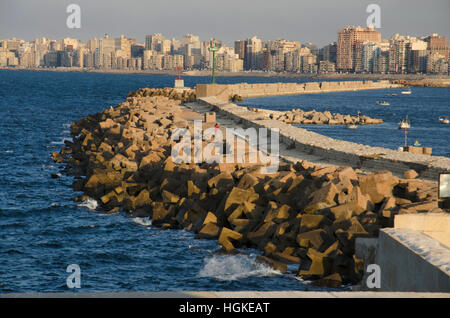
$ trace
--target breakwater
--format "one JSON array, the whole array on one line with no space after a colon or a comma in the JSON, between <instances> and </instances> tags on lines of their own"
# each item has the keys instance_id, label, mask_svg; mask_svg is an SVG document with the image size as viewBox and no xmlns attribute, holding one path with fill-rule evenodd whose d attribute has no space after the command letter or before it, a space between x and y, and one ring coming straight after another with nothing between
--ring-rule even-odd
<instances>
[{"instance_id":1,"label":"breakwater","mask_svg":"<svg viewBox=\"0 0 450 318\"><path fill-rule=\"evenodd\" d=\"M379 124L383 123L383 120L378 118L374 118L364 115L355 116L339 114L340 113L332 113L328 111L323 112L319 112L315 110L308 111L304 111L298 108L283 112L279 111L268 110L250 107L247 107L248 110L256 113L259 115L259 119L273 119L289 124L309 124L320 125L324 124L329 125L347 125L351 124L364 125Z\"/></svg>"},{"instance_id":2,"label":"breakwater","mask_svg":"<svg viewBox=\"0 0 450 318\"><path fill-rule=\"evenodd\" d=\"M74 189L85 193L77 201L95 198L99 203L99 209L111 213L126 211L132 216L147 216L152 218L153 225L164 229L184 228L196 233L198 238L216 239L226 253L235 253L237 248L257 248L264 253L257 259L285 273L289 264L297 264L296 274L303 279L314 279L317 285L336 286L347 283L357 283L361 277L363 265L354 255L354 242L356 237L375 237L381 227L392 225L394 214L420 212L432 206L437 207L435 183L395 177L390 172L364 173L349 167L328 166L324 167L301 160L294 163L282 164L277 172L269 175L259 173L259 164L175 164L170 152L175 143L170 137L176 128L190 128L193 120L202 118L201 114L183 107L179 102L164 96L153 96L152 90L145 89L129 95L126 101L115 107L82 119L71 126L73 142L67 141L59 153L53 153L54 161L66 164L66 173L75 176Z\"/></svg>"},{"instance_id":3,"label":"breakwater","mask_svg":"<svg viewBox=\"0 0 450 318\"><path fill-rule=\"evenodd\" d=\"M450 87L450 79L448 78L426 78L422 79L402 79L394 80L393 83L402 85L406 86L427 87Z\"/></svg>"},{"instance_id":4,"label":"breakwater","mask_svg":"<svg viewBox=\"0 0 450 318\"><path fill-rule=\"evenodd\" d=\"M213 96L223 100L228 100L235 96L239 96L243 98L288 95L305 94L322 93L346 91L375 89L396 88L405 87L400 84L395 84L389 81L383 80L378 81L352 81L320 82L296 83L267 83L253 84L243 83L226 85L216 84L197 84L195 88L197 97L201 98L204 97Z\"/></svg>"},{"instance_id":5,"label":"breakwater","mask_svg":"<svg viewBox=\"0 0 450 318\"><path fill-rule=\"evenodd\" d=\"M320 158L321 161L331 163L338 165L349 165L356 169L371 170L388 170L397 176L401 176L407 171L412 169L418 172L420 178L436 181L440 173L450 172L450 158L438 156L430 156L410 153L379 147L372 147L355 143L331 138L297 127L275 120L263 119L257 113L231 103L225 102L215 97L199 98L204 103L211 106L215 111L223 113L237 122L241 122L245 127L266 128L271 129L278 128L280 131L280 141L297 151L299 156Z\"/></svg>"}]
</instances>

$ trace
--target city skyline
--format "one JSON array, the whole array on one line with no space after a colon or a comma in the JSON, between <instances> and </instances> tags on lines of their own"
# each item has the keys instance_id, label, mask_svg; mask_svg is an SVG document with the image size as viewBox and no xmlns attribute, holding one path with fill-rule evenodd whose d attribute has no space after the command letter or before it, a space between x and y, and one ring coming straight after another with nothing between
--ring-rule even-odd
<instances>
[{"instance_id":1,"label":"city skyline","mask_svg":"<svg viewBox=\"0 0 450 318\"><path fill-rule=\"evenodd\" d=\"M81 8L81 29L70 29L66 27L66 7L73 1L60 1L42 0L37 3L25 3L21 0L17 1L5 0L0 3L0 38L5 39L15 37L30 41L36 38L45 37L56 39L68 37L80 39L85 42L94 37L98 38L106 34L117 36L123 34L140 42L144 42L146 34L163 33L168 38L180 38L186 33L196 34L203 39L216 38L222 40L225 44L232 45L235 39L245 39L256 35L264 41L284 39L313 43L321 47L336 40L337 30L348 25L365 25L369 15L366 11L367 6L374 1L320 1L315 4L282 0L272 3L266 3L262 6L246 5L234 0L227 1L226 5L222 3L218 6L216 2L202 0L183 2L173 0L163 3L145 3L134 0L128 1L125 6L122 2L114 1L91 3L85 0L77 1ZM431 5L421 1L411 0L406 8L400 1L377 1L381 9L381 28L377 29L387 39L397 33L418 36L425 34L438 33L449 38L450 22L446 16L450 8L450 2L437 0ZM320 27L315 26L320 20Z\"/></svg>"},{"instance_id":2,"label":"city skyline","mask_svg":"<svg viewBox=\"0 0 450 318\"><path fill-rule=\"evenodd\" d=\"M382 38L380 32L373 27L349 26L338 30L337 41L322 47L311 44L281 39L272 41L263 41L257 37L234 41L234 46L228 46L220 41L216 41L217 49L215 60L216 68L221 71L236 72L251 70L297 73L328 73L343 72L391 74L420 73L443 74L449 73L449 47L446 42L446 37L435 33L418 37L396 34L388 40ZM181 40L167 39L163 34L156 33L146 36L143 44L122 35L116 39L106 35L102 38L90 39L85 43L73 38L64 38L56 41L46 38L41 38L28 42L20 39L0 40L0 67L17 67L21 68L44 67L71 67L103 69L154 70L172 70L180 68L186 70L203 70L212 68L214 58L209 51L211 40L202 41L198 35L185 34Z\"/></svg>"}]
</instances>

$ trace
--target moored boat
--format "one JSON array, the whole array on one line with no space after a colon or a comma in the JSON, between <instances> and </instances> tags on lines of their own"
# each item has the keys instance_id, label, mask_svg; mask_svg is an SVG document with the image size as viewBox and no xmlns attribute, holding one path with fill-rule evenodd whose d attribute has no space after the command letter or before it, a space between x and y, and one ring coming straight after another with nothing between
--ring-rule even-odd
<instances>
[{"instance_id":1,"label":"moored boat","mask_svg":"<svg viewBox=\"0 0 450 318\"><path fill-rule=\"evenodd\" d=\"M398 125L399 129L410 129L411 127L410 122L407 116L406 117L406 118L401 120Z\"/></svg>"},{"instance_id":2,"label":"moored boat","mask_svg":"<svg viewBox=\"0 0 450 318\"><path fill-rule=\"evenodd\" d=\"M442 124L450 124L450 121L447 116L440 116L439 118L439 122Z\"/></svg>"}]
</instances>

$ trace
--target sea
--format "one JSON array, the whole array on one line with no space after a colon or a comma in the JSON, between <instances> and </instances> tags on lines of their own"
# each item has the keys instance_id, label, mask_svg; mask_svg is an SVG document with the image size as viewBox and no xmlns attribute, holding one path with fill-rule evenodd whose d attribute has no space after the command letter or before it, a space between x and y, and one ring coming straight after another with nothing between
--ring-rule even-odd
<instances>
[{"instance_id":1,"label":"sea","mask_svg":"<svg viewBox=\"0 0 450 318\"><path fill-rule=\"evenodd\" d=\"M130 218L124 213L108 215L96 210L95 200L79 203L72 201L79 193L70 188L74 178L61 173L63 166L52 161L51 152L59 150L66 140L70 140L70 124L85 116L99 112L123 101L129 92L144 87L159 88L173 85L175 76L139 74L117 74L0 70L0 293L45 292L102 292L159 291L314 290L323 290L295 278L296 266L290 267L287 275L255 262L258 250L242 250L240 254L228 255L217 253L219 249L215 241L194 239L194 234L184 230L162 230L153 226L148 218ZM385 96L399 90L366 91L247 99L239 105L281 110L296 108L354 114L360 111L365 115L382 118L385 122L378 126L365 126L353 131L341 127L309 126L305 128L336 138L395 149L402 144L404 137L396 126L399 120L408 114L412 127L408 137L434 149L433 154L450 157L449 140L450 126L438 124L438 116L450 115L450 88L412 88L412 95ZM223 77L216 79L218 83L302 82L314 80L305 79L253 77ZM198 83L210 83L210 77L185 77L185 85L192 87ZM80 288L75 288L69 283L73 277L70 264L79 268ZM377 106L376 100L387 100L391 106Z\"/></svg>"}]
</instances>

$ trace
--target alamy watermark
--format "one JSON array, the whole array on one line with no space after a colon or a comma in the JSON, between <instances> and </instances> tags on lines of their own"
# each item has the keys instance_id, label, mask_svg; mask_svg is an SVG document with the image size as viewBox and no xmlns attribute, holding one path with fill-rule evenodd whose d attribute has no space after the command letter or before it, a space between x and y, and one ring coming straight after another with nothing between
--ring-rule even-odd
<instances>
[{"instance_id":1,"label":"alamy watermark","mask_svg":"<svg viewBox=\"0 0 450 318\"><path fill-rule=\"evenodd\" d=\"M66 272L71 274L67 277L66 282L67 287L71 289L76 288L81 288L81 270L79 265L75 264L71 264L67 266Z\"/></svg>"},{"instance_id":2,"label":"alamy watermark","mask_svg":"<svg viewBox=\"0 0 450 318\"><path fill-rule=\"evenodd\" d=\"M366 273L370 273L369 274L366 280L366 286L370 289L372 289L377 288L377 289L381 288L381 269L379 265L375 264L369 264L366 269Z\"/></svg>"},{"instance_id":3,"label":"alamy watermark","mask_svg":"<svg viewBox=\"0 0 450 318\"><path fill-rule=\"evenodd\" d=\"M79 5L77 4L71 4L67 6L66 11L66 12L71 14L67 17L66 23L67 27L71 29L77 28L81 28L81 9Z\"/></svg>"},{"instance_id":4,"label":"alamy watermark","mask_svg":"<svg viewBox=\"0 0 450 318\"><path fill-rule=\"evenodd\" d=\"M369 4L366 9L366 12L371 14L367 17L366 23L368 27L381 28L381 9L379 5L377 4Z\"/></svg>"},{"instance_id":5,"label":"alamy watermark","mask_svg":"<svg viewBox=\"0 0 450 318\"><path fill-rule=\"evenodd\" d=\"M279 129L270 129L270 139L268 128L249 128L245 129L241 128L225 128L225 139L222 131L218 127L208 128L203 131L201 120L194 120L193 137L188 128L178 128L174 130L171 136L172 141L178 142L172 148L171 154L173 162L177 164L184 163L245 163L260 164L264 165L260 170L261 173L275 173L279 167ZM209 142L205 146L203 141Z\"/></svg>"}]
</instances>

